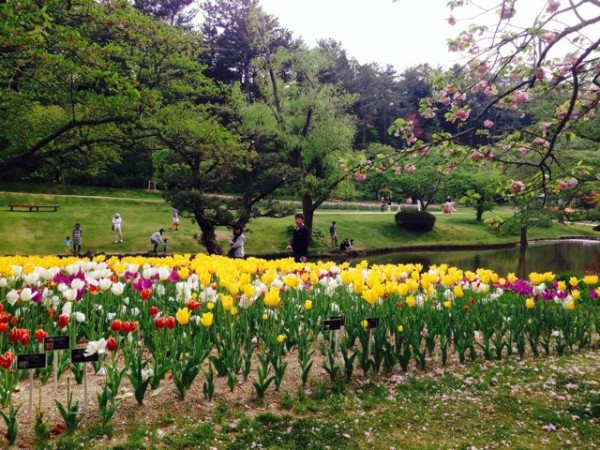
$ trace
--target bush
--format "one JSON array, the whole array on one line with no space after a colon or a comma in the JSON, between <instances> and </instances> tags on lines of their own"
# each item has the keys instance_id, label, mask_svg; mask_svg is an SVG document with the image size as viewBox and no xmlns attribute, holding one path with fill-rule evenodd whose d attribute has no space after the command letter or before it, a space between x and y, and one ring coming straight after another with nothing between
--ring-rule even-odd
<instances>
[{"instance_id":1,"label":"bush","mask_svg":"<svg viewBox=\"0 0 600 450\"><path fill-rule=\"evenodd\" d=\"M398 227L401 228L413 231L418 231L427 232L432 230L435 223L436 217L429 213L430 212L411 210L402 210L395 215L395 220Z\"/></svg>"}]
</instances>

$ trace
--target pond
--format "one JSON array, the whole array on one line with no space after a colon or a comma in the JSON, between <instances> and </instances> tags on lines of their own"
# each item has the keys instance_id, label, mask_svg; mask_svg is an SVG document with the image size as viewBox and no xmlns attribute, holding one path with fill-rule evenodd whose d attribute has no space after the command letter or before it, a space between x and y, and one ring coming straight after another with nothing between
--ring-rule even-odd
<instances>
[{"instance_id":1,"label":"pond","mask_svg":"<svg viewBox=\"0 0 600 450\"><path fill-rule=\"evenodd\" d=\"M558 274L565 272L600 273L600 241L584 240L568 240L570 241L531 243L527 249L524 258L520 258L519 247L497 249L467 250L407 251L391 253L383 255L373 255L361 259L366 259L372 264L392 264L421 263L426 268L431 265L437 265L445 263L466 270L475 270L479 268L491 269L501 275L513 272L521 277L532 272L543 272L550 271ZM360 259L351 262L357 263Z\"/></svg>"}]
</instances>

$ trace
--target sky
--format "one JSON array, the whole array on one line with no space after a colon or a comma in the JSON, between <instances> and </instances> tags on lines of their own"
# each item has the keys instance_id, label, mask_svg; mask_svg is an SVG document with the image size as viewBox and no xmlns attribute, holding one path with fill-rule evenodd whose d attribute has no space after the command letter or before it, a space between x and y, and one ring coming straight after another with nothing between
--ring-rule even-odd
<instances>
[{"instance_id":1,"label":"sky","mask_svg":"<svg viewBox=\"0 0 600 450\"><path fill-rule=\"evenodd\" d=\"M409 67L422 63L447 68L462 61L460 54L447 51L447 39L457 37L460 31L473 23L495 23L498 17L500 0L471 0L469 6L455 10L456 25L452 26L446 21L452 14L445 0L351 0L260 0L264 10L278 18L281 25L301 37L310 47L315 46L319 39L332 38L341 42L349 57L353 57L361 64L376 62L384 66L390 64L400 72ZM521 0L515 3L517 13L510 23L527 28L533 24L537 15L546 8L549 0ZM594 30L586 29L586 35L595 41L600 33L600 27ZM597 7L584 6L581 12L585 18L587 10L591 14L597 14ZM557 46L553 51L563 55L571 48ZM484 9L492 10L491 14L481 16ZM567 1L561 0L561 8L567 5ZM570 18L561 16L566 22L571 22Z\"/></svg>"},{"instance_id":2,"label":"sky","mask_svg":"<svg viewBox=\"0 0 600 450\"><path fill-rule=\"evenodd\" d=\"M320 38L331 38L341 41L349 56L357 59L359 63L377 62L383 65L392 64L398 71L422 63L428 63L433 66L440 65L447 67L458 61L457 55L447 52L446 39L455 36L458 32L457 28L450 26L446 21L450 14L445 0L400 0L396 2L389 0L260 0L264 10L278 18L281 25L298 35L310 46L314 46Z\"/></svg>"}]
</instances>

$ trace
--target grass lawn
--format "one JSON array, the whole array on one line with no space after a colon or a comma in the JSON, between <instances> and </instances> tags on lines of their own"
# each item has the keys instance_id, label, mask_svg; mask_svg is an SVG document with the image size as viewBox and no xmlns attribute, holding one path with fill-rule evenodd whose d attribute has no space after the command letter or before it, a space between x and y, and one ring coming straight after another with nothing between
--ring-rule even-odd
<instances>
[{"instance_id":1,"label":"grass lawn","mask_svg":"<svg viewBox=\"0 0 600 450\"><path fill-rule=\"evenodd\" d=\"M82 250L111 253L142 252L150 250L149 236L161 227L166 229L171 252L200 252L204 249L197 243L198 227L188 218L182 217L180 232L170 232L171 208L158 194L139 190L116 190L93 188L54 187L58 192L45 193L33 192L40 186L10 183L11 191L0 191L0 254L56 254L62 252L62 242L75 223L82 224L84 232ZM337 221L340 240L346 237L354 239L356 248L391 248L405 246L451 244L487 244L516 241L517 237L498 237L486 225L475 222L472 209L464 209L453 215L436 214L437 220L433 231L424 235L398 230L394 223L393 213L332 211L319 211L315 217L315 227L324 237L314 245L313 251L328 251L328 228L332 220ZM246 252L250 254L266 254L284 252L288 239L286 230L294 222L292 217L280 219L262 218L250 223L245 232L247 239ZM555 225L551 228L531 230L530 237L556 237L568 235L598 236L590 227L573 225ZM8 203L60 204L59 212L42 212L8 211ZM124 244L115 244L111 230L111 218L118 211L123 219ZM223 229L218 231L218 237L226 246L230 231ZM510 215L511 211L504 208L493 213ZM16 192L16 187L28 192Z\"/></svg>"},{"instance_id":2,"label":"grass lawn","mask_svg":"<svg viewBox=\"0 0 600 450\"><path fill-rule=\"evenodd\" d=\"M264 404L242 397L235 401L217 396L213 404L201 399L191 399L174 408L167 404L152 421L144 420L145 407L134 407L127 416L114 422L114 430L91 424L83 427L73 436L61 436L47 448L77 448L82 441L90 448L130 449L194 448L228 450L264 449L279 450L347 449L351 450L512 448L517 449L584 449L597 448L600 437L600 364L596 350L570 356L480 363L438 369L422 374L397 374L365 378L348 385L342 382L333 390L326 377L312 382L304 389L285 385Z\"/></svg>"}]
</instances>

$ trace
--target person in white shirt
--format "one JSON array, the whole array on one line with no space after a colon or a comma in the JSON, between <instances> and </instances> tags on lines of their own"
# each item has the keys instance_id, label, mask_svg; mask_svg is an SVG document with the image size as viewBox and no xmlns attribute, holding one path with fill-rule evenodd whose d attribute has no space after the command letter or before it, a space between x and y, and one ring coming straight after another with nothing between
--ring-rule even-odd
<instances>
[{"instance_id":1,"label":"person in white shirt","mask_svg":"<svg viewBox=\"0 0 600 450\"><path fill-rule=\"evenodd\" d=\"M162 238L162 236L165 230L161 228L160 230L152 234L150 238L151 243L153 246L153 252L156 254L159 243L163 245L164 247L164 242Z\"/></svg>"},{"instance_id":2,"label":"person in white shirt","mask_svg":"<svg viewBox=\"0 0 600 450\"><path fill-rule=\"evenodd\" d=\"M237 224L233 227L233 233L232 237L230 241L230 248L228 252L228 256L232 258L239 258L243 259L245 256L244 246L245 242L245 236L241 233L243 233L243 229L241 225Z\"/></svg>"},{"instance_id":3,"label":"person in white shirt","mask_svg":"<svg viewBox=\"0 0 600 450\"><path fill-rule=\"evenodd\" d=\"M122 219L119 213L117 213L113 216L112 221L112 229L115 235L115 243L121 243L123 242L122 235Z\"/></svg>"}]
</instances>

